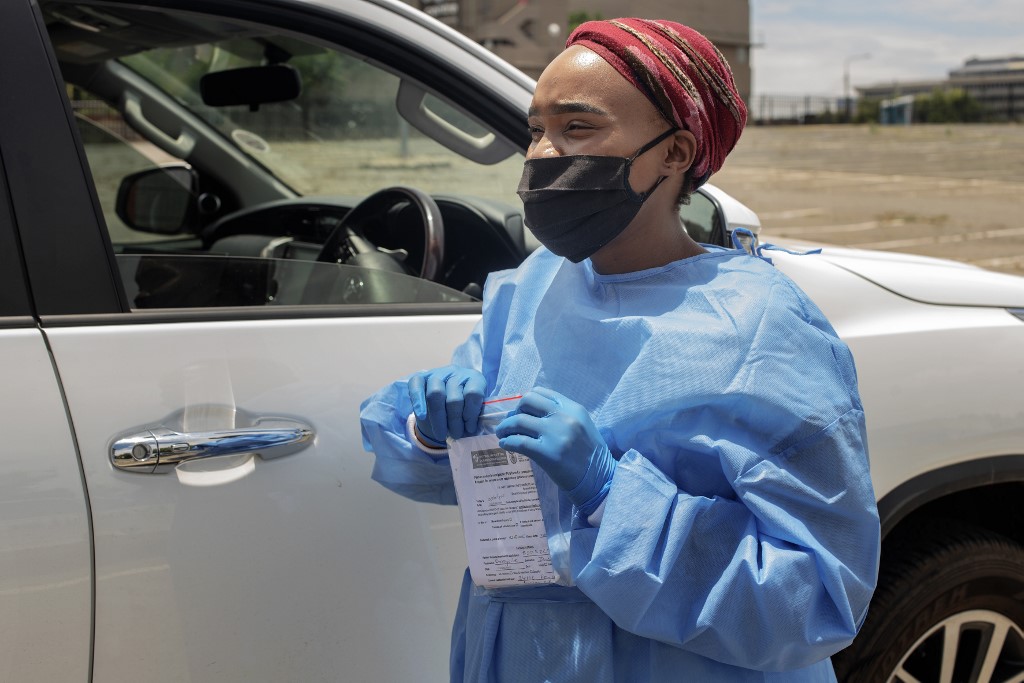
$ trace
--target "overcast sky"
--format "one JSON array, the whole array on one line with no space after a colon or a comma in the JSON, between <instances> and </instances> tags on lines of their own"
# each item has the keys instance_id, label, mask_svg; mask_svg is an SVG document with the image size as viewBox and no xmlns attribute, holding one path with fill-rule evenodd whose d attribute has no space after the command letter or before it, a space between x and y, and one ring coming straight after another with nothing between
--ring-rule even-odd
<instances>
[{"instance_id":1,"label":"overcast sky","mask_svg":"<svg viewBox=\"0 0 1024 683\"><path fill-rule=\"evenodd\" d=\"M752 0L752 42L763 44L752 51L754 93L784 93L842 95L844 63L850 57L869 53L871 58L852 61L849 66L852 86L904 80L941 79L970 57L1024 54L1024 0Z\"/></svg>"}]
</instances>

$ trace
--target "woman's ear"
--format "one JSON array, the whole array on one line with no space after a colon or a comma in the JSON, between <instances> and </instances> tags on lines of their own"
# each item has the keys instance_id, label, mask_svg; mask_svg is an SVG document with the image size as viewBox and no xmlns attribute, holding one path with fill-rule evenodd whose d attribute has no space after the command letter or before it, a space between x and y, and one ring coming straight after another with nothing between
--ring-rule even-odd
<instances>
[{"instance_id":1,"label":"woman's ear","mask_svg":"<svg viewBox=\"0 0 1024 683\"><path fill-rule=\"evenodd\" d=\"M664 175L685 174L694 162L696 151L696 142L695 137L691 132L684 130L679 130L670 139L673 143L667 150L663 163Z\"/></svg>"}]
</instances>

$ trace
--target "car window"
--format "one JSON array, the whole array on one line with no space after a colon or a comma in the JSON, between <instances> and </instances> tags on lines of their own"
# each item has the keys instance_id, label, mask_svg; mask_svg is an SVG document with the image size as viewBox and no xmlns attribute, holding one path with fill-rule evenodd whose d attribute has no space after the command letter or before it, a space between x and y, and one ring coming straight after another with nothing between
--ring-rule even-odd
<instances>
[{"instance_id":1,"label":"car window","mask_svg":"<svg viewBox=\"0 0 1024 683\"><path fill-rule=\"evenodd\" d=\"M204 104L200 80L207 74L266 64L268 59L262 39L243 39L155 49L123 57L120 61L170 93L301 195L365 195L390 185L411 185L430 193L465 192L479 197L519 204L515 191L522 168L522 157L515 154L498 163L484 166L459 156L413 126L399 114L396 104L402 77L349 53L282 37L273 43L291 54L285 63L296 70L301 80L301 93L292 101L261 104L256 108L244 105L213 107ZM434 95L428 95L426 105L440 116L472 134L485 132L477 123Z\"/></svg>"},{"instance_id":2,"label":"car window","mask_svg":"<svg viewBox=\"0 0 1024 683\"><path fill-rule=\"evenodd\" d=\"M163 163L171 163L179 160L146 140L129 126L118 111L91 93L81 88L69 86L68 90L77 127L92 174L100 206L113 243L122 244L163 240L166 236L135 230L125 224L118 216L115 209L118 190L122 179L135 172L156 168Z\"/></svg>"},{"instance_id":3,"label":"car window","mask_svg":"<svg viewBox=\"0 0 1024 683\"><path fill-rule=\"evenodd\" d=\"M526 255L521 203L515 193L522 167L522 154L445 96L345 48L251 24L170 11L108 10L129 42L108 41L101 26L92 46L83 46L75 6L49 2L45 7L47 26L62 68L129 304L135 310L154 308L451 302L477 299L489 271L516 266ZM439 206L431 210L400 198L371 212L349 212L366 198L393 186L408 186L433 197ZM323 246L341 244L330 253Z\"/></svg>"},{"instance_id":4,"label":"car window","mask_svg":"<svg viewBox=\"0 0 1024 683\"><path fill-rule=\"evenodd\" d=\"M683 205L680 209L680 214L685 228L690 237L701 243L712 243L716 226L721 219L717 206L712 200L700 192L695 192L691 195L689 204Z\"/></svg>"},{"instance_id":5,"label":"car window","mask_svg":"<svg viewBox=\"0 0 1024 683\"><path fill-rule=\"evenodd\" d=\"M238 306L273 306L315 304L449 303L473 301L473 297L422 279L398 273L338 264L278 258L162 255L158 254L137 255L118 254L117 262L131 306L135 309L183 308Z\"/></svg>"}]
</instances>

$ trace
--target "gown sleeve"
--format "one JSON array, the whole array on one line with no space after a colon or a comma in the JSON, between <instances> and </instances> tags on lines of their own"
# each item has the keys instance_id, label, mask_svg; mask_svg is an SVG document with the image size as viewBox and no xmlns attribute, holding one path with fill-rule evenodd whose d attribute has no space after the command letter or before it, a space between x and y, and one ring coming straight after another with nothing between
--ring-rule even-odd
<instances>
[{"instance_id":1,"label":"gown sleeve","mask_svg":"<svg viewBox=\"0 0 1024 683\"><path fill-rule=\"evenodd\" d=\"M416 501L453 505L457 502L448 454L431 455L410 443L406 433L406 422L412 410L407 387L409 377L404 377L380 390L361 404L360 419L364 449L376 454L372 478L390 490ZM491 352L485 357L484 337L494 333L500 340L501 332L494 329L496 325L503 325L504 317L500 312L510 296L506 284L511 270L490 274L485 285L483 315L466 341L453 351L452 364L481 371L485 375L489 392L495 385L498 361Z\"/></svg>"},{"instance_id":2,"label":"gown sleeve","mask_svg":"<svg viewBox=\"0 0 1024 683\"><path fill-rule=\"evenodd\" d=\"M815 307L785 285L774 285L761 323L747 345L746 358L729 393L697 413L682 415L662 441L683 458L688 444L700 443L717 458L733 493L711 497L693 494L642 454L630 449L619 459L599 529L577 519L572 538L572 567L577 584L620 628L732 665L764 671L797 669L827 658L850 643L864 619L877 576L880 530L868 467L864 415L857 392L852 356Z\"/></svg>"}]
</instances>

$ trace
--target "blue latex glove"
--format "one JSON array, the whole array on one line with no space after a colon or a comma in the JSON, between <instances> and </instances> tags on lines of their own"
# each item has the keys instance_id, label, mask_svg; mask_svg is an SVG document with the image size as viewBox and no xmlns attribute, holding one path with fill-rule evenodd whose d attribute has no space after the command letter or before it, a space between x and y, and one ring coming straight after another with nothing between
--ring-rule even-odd
<instances>
[{"instance_id":1,"label":"blue latex glove","mask_svg":"<svg viewBox=\"0 0 1024 683\"><path fill-rule=\"evenodd\" d=\"M501 422L495 430L502 448L524 455L536 462L566 494L575 506L585 515L591 514L604 499L610 486L616 463L607 445L587 412L581 405L549 389L536 388L523 396L516 412Z\"/></svg>"},{"instance_id":2,"label":"blue latex glove","mask_svg":"<svg viewBox=\"0 0 1024 683\"><path fill-rule=\"evenodd\" d=\"M445 447L448 435L456 439L476 433L486 390L486 378L476 370L451 365L415 374L408 380L408 389L418 432L433 446Z\"/></svg>"}]
</instances>

